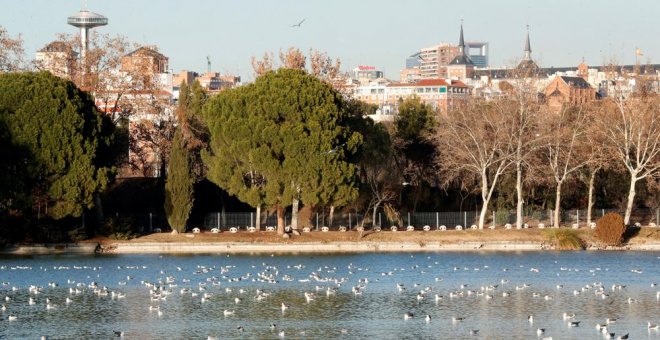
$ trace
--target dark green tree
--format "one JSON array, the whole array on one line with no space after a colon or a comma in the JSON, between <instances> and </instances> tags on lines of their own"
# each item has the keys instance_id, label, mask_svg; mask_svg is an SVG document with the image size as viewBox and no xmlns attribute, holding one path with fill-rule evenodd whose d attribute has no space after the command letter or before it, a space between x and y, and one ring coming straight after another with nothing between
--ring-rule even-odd
<instances>
[{"instance_id":1,"label":"dark green tree","mask_svg":"<svg viewBox=\"0 0 660 340\"><path fill-rule=\"evenodd\" d=\"M190 86L185 81L181 83L176 111L177 121L181 130L186 147L190 154L190 166L196 182L204 178L204 166L201 157L201 150L207 146L209 135L208 129L202 119L202 109L208 98L207 93L196 79Z\"/></svg>"},{"instance_id":2,"label":"dark green tree","mask_svg":"<svg viewBox=\"0 0 660 340\"><path fill-rule=\"evenodd\" d=\"M165 185L165 210L169 225L175 230L179 232L185 232L187 222L193 203L193 187L194 179L190 170L190 159L181 128L179 128L175 133L170 152L170 159L167 171L167 177Z\"/></svg>"},{"instance_id":3,"label":"dark green tree","mask_svg":"<svg viewBox=\"0 0 660 340\"><path fill-rule=\"evenodd\" d=\"M296 200L311 204L337 198L331 192L339 192L338 188L354 187L355 166L346 163L346 157L355 151L361 142L361 134L349 130L348 123L350 116L342 96L327 84L301 70L281 69L260 77L252 84L223 92L210 100L204 110L204 116L210 131L210 152L204 154L205 163L208 167L208 178L241 200L255 207L263 205L275 207L278 217L278 232L284 232L284 209Z\"/></svg>"},{"instance_id":4,"label":"dark green tree","mask_svg":"<svg viewBox=\"0 0 660 340\"><path fill-rule=\"evenodd\" d=\"M431 181L435 175L433 160L436 156L435 148L428 136L434 132L436 111L429 106L425 104L416 95L402 100L399 104L399 114L395 122L395 129L393 143L395 154L400 167L403 171L403 182L410 188L405 191L412 191L413 200L412 211L416 210L417 203L421 192L425 184ZM402 201L402 205L406 203Z\"/></svg>"},{"instance_id":5,"label":"dark green tree","mask_svg":"<svg viewBox=\"0 0 660 340\"><path fill-rule=\"evenodd\" d=\"M67 216L80 216L84 208L92 208L94 194L103 191L115 171L111 166L114 159L112 146L114 126L110 119L97 110L91 97L76 87L73 83L56 77L46 72L34 73L18 73L0 74L0 130L0 138L9 141L10 145L3 143L2 150L6 149L10 156L1 166L18 175L14 177L12 187L31 193L24 206L12 208L24 210L31 209L45 211L52 217L57 219ZM0 190L4 197L0 198L0 202L18 202L19 192L8 188Z\"/></svg>"}]
</instances>

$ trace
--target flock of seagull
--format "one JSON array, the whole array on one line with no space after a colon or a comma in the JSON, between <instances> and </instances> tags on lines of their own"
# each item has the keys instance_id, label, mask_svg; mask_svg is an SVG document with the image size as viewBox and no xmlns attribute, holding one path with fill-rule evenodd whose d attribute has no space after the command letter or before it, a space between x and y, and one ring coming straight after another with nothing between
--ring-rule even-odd
<instances>
[{"instance_id":1,"label":"flock of seagull","mask_svg":"<svg viewBox=\"0 0 660 340\"><path fill-rule=\"evenodd\" d=\"M165 317L167 302L178 299L197 301L201 305L223 302L222 315L226 320L236 317L242 304L247 302L264 304L262 308L279 309L283 317L292 310L303 309L321 299L332 299L339 294L355 299L366 293L373 282L396 282L390 292L411 303L404 304L413 307L401 315L402 328L418 319L430 324L445 320L456 328L462 324L469 325L475 315L439 315L426 312L429 307L422 308L422 303L438 306L455 304L461 299L505 299L517 294L525 294L533 300L550 301L556 299L558 294L536 292L533 284L521 282L515 284L505 277L495 283L481 285L468 282L450 287L433 267L440 264L428 255L426 263L414 264L407 268L399 267L377 273L369 267L349 263L343 268L335 266L324 266L309 268L304 264L288 265L263 263L252 265L248 272L238 270L237 265L197 265L193 268L178 267L158 270L155 277L142 279L137 284L135 275L126 275L119 281L104 285L97 282L101 275L73 278L60 282L51 281L45 286L33 284L23 288L8 281L2 282L0 292L5 294L1 309L5 322L19 323L22 316L13 310L28 311L33 308L56 312L80 301L80 295L96 296L99 300L121 301L135 293L126 286L137 286L137 292L148 292L148 305L144 306L144 312L160 319ZM588 295L599 300L605 300L626 295L627 286L616 282L610 286L600 282L590 282L576 287L572 292L561 283L556 286L557 291L566 296ZM545 326L550 322L528 314L527 320L539 339L550 340L567 331ZM614 315L595 325L596 333L607 339L629 339L628 331L613 332L614 326L621 317ZM84 270L100 272L105 268L78 266L39 267L0 266L0 272L21 270ZM293 330L272 323L267 327L272 337L295 338L310 336L306 329ZM580 319L580 311L566 311L559 318L570 328L587 327ZM300 298L285 300L274 292L283 286L299 291ZM650 335L660 336L657 325L649 320L645 326ZM235 325L236 337L252 332L248 325ZM454 267L453 272L487 270L488 266L476 267ZM117 266L117 270L133 270L137 272L147 270L147 266ZM468 326L463 335L480 337L480 329ZM419 278L424 274L432 275L432 284L424 285ZM128 335L125 330L113 330L112 336L123 338ZM635 298L629 297L624 301L629 304L642 303ZM340 328L340 334L347 335L355 330ZM542 270L532 266L528 272L538 273ZM660 291L656 291L656 304L660 303ZM630 271L641 275L642 269L634 268ZM570 271L575 269L562 267L559 271ZM209 334L208 340L221 338ZM657 287L657 283L650 283L651 287ZM450 277L452 271L443 273ZM500 268L503 273L510 269ZM596 273L600 268L590 270ZM55 293L64 290L66 294ZM45 334L41 339L49 339ZM3 274L3 278L11 277Z\"/></svg>"}]
</instances>

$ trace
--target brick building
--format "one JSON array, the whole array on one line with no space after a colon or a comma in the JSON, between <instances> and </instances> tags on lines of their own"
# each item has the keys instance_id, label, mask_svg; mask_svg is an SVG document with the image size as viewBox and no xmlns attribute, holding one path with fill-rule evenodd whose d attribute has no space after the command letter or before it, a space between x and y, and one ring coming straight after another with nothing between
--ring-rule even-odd
<instances>
[{"instance_id":1,"label":"brick building","mask_svg":"<svg viewBox=\"0 0 660 340\"><path fill-rule=\"evenodd\" d=\"M596 98L596 92L594 88L592 88L586 80L580 77L562 76L556 76L548 85L545 90L545 96L547 105L556 110L560 109L564 105L569 105L573 106L583 104Z\"/></svg>"},{"instance_id":2,"label":"brick building","mask_svg":"<svg viewBox=\"0 0 660 340\"><path fill-rule=\"evenodd\" d=\"M41 49L36 52L35 61L37 69L47 71L58 77L71 80L72 72L76 68L75 63L77 63L78 54L73 50L69 44L61 41L53 41Z\"/></svg>"}]
</instances>

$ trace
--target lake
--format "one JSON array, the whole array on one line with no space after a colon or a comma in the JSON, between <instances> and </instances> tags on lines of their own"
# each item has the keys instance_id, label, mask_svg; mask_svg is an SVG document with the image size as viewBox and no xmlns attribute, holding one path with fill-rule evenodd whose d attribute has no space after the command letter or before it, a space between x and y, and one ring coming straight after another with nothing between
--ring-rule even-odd
<instances>
[{"instance_id":1,"label":"lake","mask_svg":"<svg viewBox=\"0 0 660 340\"><path fill-rule=\"evenodd\" d=\"M548 337L555 339L599 339L604 337L595 327L610 318L617 321L608 325L608 331L618 336L629 333L631 339L660 339L660 331L648 329L647 322L660 323L660 252L444 252L440 253L408 253L319 255L137 255L0 257L0 296L3 305L0 338L7 339L86 339L111 338L121 335L127 339L225 339L229 338L388 339L534 339ZM578 327L568 325L579 321Z\"/></svg>"}]
</instances>

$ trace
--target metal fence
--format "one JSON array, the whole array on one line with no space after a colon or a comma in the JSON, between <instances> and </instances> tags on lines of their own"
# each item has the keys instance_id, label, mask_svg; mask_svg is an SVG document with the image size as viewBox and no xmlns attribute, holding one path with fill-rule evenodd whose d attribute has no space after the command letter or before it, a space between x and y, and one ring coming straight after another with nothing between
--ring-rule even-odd
<instances>
[{"instance_id":1,"label":"metal fence","mask_svg":"<svg viewBox=\"0 0 660 340\"><path fill-rule=\"evenodd\" d=\"M372 214L346 213L334 213L331 224L328 214L316 213L308 218L298 220L301 228L306 226L318 231L325 226L333 230L337 230L341 227L351 230L361 226L368 228L378 227L388 229L393 226L404 228L411 226L416 229L422 230L426 226L432 229L437 229L444 225L447 229L453 229L457 226L468 228L478 223L480 211L465 211L461 212L416 212L402 213L399 221L388 220L385 214L381 212L376 213L375 222ZM209 230L215 228L226 230L234 226L244 231L247 227L255 227L259 230L264 230L269 226L277 227L277 217L275 213L262 213L259 225L256 225L256 212L213 212L205 215L202 225L189 226ZM523 215L523 222L529 227L537 227L541 224L548 226L554 225L554 210L526 210ZM139 214L127 216L145 231L166 227L167 223L165 217L159 214ZM509 224L514 225L516 221L516 210L489 211L485 219L486 227L503 227ZM574 227L587 227L587 211L581 209L561 210L560 217L560 225ZM637 209L632 212L630 224L638 223L642 225L660 225L660 209ZM595 222L608 212L615 212L623 215L625 211L617 209L593 209L591 222ZM286 214L284 218L285 225L291 225L291 214Z\"/></svg>"}]
</instances>

